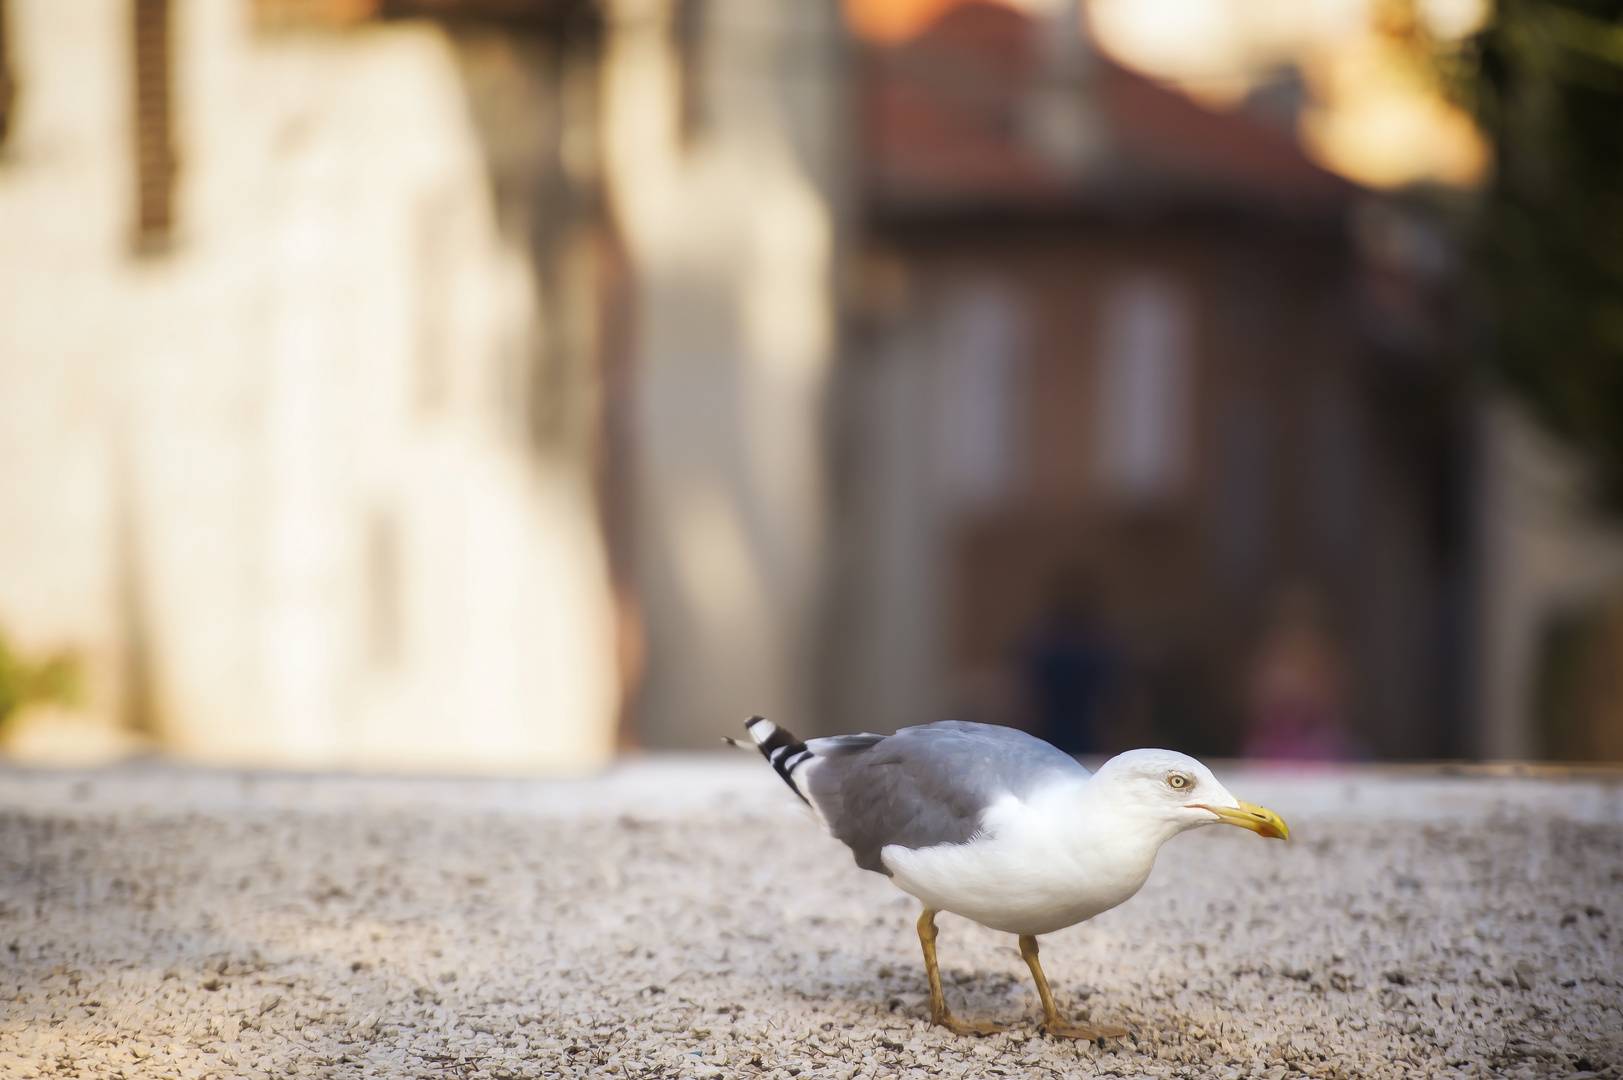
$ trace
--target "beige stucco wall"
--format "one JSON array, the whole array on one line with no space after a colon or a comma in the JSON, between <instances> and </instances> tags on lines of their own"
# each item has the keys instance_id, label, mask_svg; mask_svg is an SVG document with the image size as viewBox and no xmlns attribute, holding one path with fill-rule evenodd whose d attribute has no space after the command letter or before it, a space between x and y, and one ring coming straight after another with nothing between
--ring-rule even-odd
<instances>
[{"instance_id":1,"label":"beige stucco wall","mask_svg":"<svg viewBox=\"0 0 1623 1080\"><path fill-rule=\"evenodd\" d=\"M498 235L481 156L448 42L431 24L392 24L330 34L265 37L247 24L247 3L176 1L176 120L182 170L174 251L144 260L131 255L130 52L126 9L100 0L21 0L8 6L22 96L16 132L0 172L0 622L25 648L75 647L91 674L87 712L109 726L145 717L164 748L201 759L444 769L575 769L603 762L611 751L617 700L611 609L588 477L582 464L536 457L522 431L526 346L537 316L528 258Z\"/></svg>"},{"instance_id":2,"label":"beige stucco wall","mask_svg":"<svg viewBox=\"0 0 1623 1080\"><path fill-rule=\"evenodd\" d=\"M752 712L767 714L803 731L815 730L816 629L824 550L824 471L820 408L834 346L833 278L841 165L837 8L828 2L732 0L707 4L692 65L679 67L666 0L619 0L609 5L613 27L604 80L605 147L614 207L638 270L639 579L650 645L640 719L641 737L656 746L710 746ZM679 112L684 77L700 120L684 133Z\"/></svg>"}]
</instances>

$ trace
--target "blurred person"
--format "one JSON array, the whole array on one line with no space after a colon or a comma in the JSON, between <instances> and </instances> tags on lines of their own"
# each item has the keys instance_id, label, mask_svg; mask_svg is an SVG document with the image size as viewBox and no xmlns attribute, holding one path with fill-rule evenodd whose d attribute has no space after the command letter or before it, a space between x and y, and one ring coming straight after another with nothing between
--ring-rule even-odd
<instances>
[{"instance_id":1,"label":"blurred person","mask_svg":"<svg viewBox=\"0 0 1623 1080\"><path fill-rule=\"evenodd\" d=\"M1097 754L1103 750L1102 728L1107 701L1118 685L1121 665L1118 651L1098 619L1092 586L1082 574L1071 569L1056 575L1047 593L1044 609L1020 646L1017 663L1035 734L1071 755Z\"/></svg>"},{"instance_id":2,"label":"blurred person","mask_svg":"<svg viewBox=\"0 0 1623 1080\"><path fill-rule=\"evenodd\" d=\"M1281 761L1339 761L1354 758L1354 746L1344 727L1344 671L1339 649L1330 632L1317 594L1304 585L1285 588L1276 599L1252 669L1249 691L1249 722L1243 753L1245 757Z\"/></svg>"}]
</instances>

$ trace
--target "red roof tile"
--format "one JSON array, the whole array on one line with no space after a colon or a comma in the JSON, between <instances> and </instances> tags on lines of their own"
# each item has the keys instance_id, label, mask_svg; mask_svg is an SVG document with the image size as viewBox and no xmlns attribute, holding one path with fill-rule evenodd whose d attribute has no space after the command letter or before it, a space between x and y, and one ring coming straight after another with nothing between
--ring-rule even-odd
<instances>
[{"instance_id":1,"label":"red roof tile","mask_svg":"<svg viewBox=\"0 0 1623 1080\"><path fill-rule=\"evenodd\" d=\"M1241 113L1216 113L1101 56L1089 57L1090 104L1105 130L1103 150L1076 175L1050 160L1028 136L1025 121L1033 87L1040 76L1039 27L1023 14L1004 5L972 0L948 11L920 35L896 47L870 47L864 57L862 97L869 194L881 209L1013 208L1035 210L1153 198L1165 201L1230 201L1296 212L1337 208L1356 188L1310 161L1288 133Z\"/></svg>"}]
</instances>

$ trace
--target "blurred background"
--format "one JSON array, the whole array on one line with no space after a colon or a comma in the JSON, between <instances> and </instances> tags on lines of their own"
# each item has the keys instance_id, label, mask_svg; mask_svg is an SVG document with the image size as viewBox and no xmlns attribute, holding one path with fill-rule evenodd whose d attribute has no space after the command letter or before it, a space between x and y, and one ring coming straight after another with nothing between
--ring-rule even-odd
<instances>
[{"instance_id":1,"label":"blurred background","mask_svg":"<svg viewBox=\"0 0 1623 1080\"><path fill-rule=\"evenodd\" d=\"M580 772L637 749L707 748L759 712L807 736L957 718L1016 724L1080 754L1157 744L1204 755L1290 760L1623 759L1623 77L1623 12L1604 0L0 0L0 747L20 762L97 760L150 751L219 764L486 772Z\"/></svg>"}]
</instances>

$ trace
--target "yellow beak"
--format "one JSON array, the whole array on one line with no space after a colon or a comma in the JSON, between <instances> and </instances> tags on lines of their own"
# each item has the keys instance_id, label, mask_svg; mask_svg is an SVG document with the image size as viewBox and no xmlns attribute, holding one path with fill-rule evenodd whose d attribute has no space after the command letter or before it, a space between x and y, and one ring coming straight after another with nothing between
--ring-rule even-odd
<instances>
[{"instance_id":1,"label":"yellow beak","mask_svg":"<svg viewBox=\"0 0 1623 1080\"><path fill-rule=\"evenodd\" d=\"M1204 809L1216 815L1221 822L1229 824L1255 832L1264 837L1273 837L1288 841L1289 831L1282 819L1272 811L1241 801L1233 808L1193 804L1191 808Z\"/></svg>"}]
</instances>

